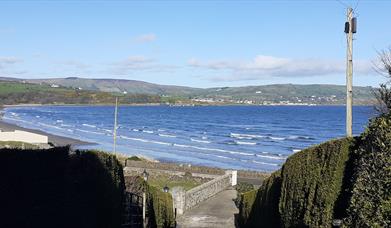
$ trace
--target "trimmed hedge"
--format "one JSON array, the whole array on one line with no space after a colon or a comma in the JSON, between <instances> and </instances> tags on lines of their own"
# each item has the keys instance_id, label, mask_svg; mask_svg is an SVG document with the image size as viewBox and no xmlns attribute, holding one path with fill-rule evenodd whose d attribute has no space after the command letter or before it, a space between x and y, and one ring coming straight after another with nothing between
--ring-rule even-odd
<instances>
[{"instance_id":1,"label":"trimmed hedge","mask_svg":"<svg viewBox=\"0 0 391 228\"><path fill-rule=\"evenodd\" d=\"M368 127L361 137L361 141L359 147L354 153L357 158L354 162L354 172L352 189L351 190L352 194L348 211L346 222L349 227L391 227L391 113L372 119Z\"/></svg>"},{"instance_id":2,"label":"trimmed hedge","mask_svg":"<svg viewBox=\"0 0 391 228\"><path fill-rule=\"evenodd\" d=\"M166 228L175 227L175 221L173 209L173 201L172 197L170 193L165 193L159 189L149 185L148 189L147 202L148 208L149 222L149 227L153 227Z\"/></svg>"},{"instance_id":3,"label":"trimmed hedge","mask_svg":"<svg viewBox=\"0 0 391 228\"><path fill-rule=\"evenodd\" d=\"M242 195L239 207L239 215L238 222L243 227L332 227L332 219L343 219L343 226L350 227L391 227L391 113L387 113L371 120L369 126L361 136L353 139L345 139L333 140L304 150L289 157L281 170L281 175L277 172L267 179L258 191L256 198L254 199L255 192L249 192Z\"/></svg>"},{"instance_id":4,"label":"trimmed hedge","mask_svg":"<svg viewBox=\"0 0 391 228\"><path fill-rule=\"evenodd\" d=\"M146 204L147 220L147 227L154 228L152 227L166 228L175 227L175 221L173 209L173 201L172 197L170 193L165 193L161 190L155 187L150 185L146 182L139 176L127 176L126 179L126 187L128 191L141 196L145 191L147 194Z\"/></svg>"},{"instance_id":5,"label":"trimmed hedge","mask_svg":"<svg viewBox=\"0 0 391 228\"><path fill-rule=\"evenodd\" d=\"M122 203L124 188L124 182L121 164L111 155L99 152L79 152L70 156L68 146L44 150L32 150L4 149L0 150L0 202L1 216L0 227L38 227L42 228L49 227L92 227L97 228L120 227L122 216Z\"/></svg>"},{"instance_id":6,"label":"trimmed hedge","mask_svg":"<svg viewBox=\"0 0 391 228\"><path fill-rule=\"evenodd\" d=\"M241 227L280 227L280 217L278 209L278 204L280 196L281 180L280 171L276 171L267 179L263 183L259 190L255 190L247 192L242 195L239 210L238 222Z\"/></svg>"},{"instance_id":7,"label":"trimmed hedge","mask_svg":"<svg viewBox=\"0 0 391 228\"><path fill-rule=\"evenodd\" d=\"M238 222L240 226L240 227L244 227L248 226L250 215L251 214L253 210L253 206L258 205L255 203L258 191L259 190L252 190L244 193L240 193L240 196L238 204L239 211L238 218Z\"/></svg>"},{"instance_id":8,"label":"trimmed hedge","mask_svg":"<svg viewBox=\"0 0 391 228\"><path fill-rule=\"evenodd\" d=\"M333 140L307 149L295 154L288 158L281 171L282 182L281 189L281 196L279 204L279 209L283 226L288 227L308 226L313 227L331 227L335 202L339 196L343 181L343 177L346 163L349 157L349 149L351 146L351 140L347 139Z\"/></svg>"},{"instance_id":9,"label":"trimmed hedge","mask_svg":"<svg viewBox=\"0 0 391 228\"><path fill-rule=\"evenodd\" d=\"M238 222L241 227L331 227L334 212L334 208L341 191L346 164L349 158L349 152L352 145L352 139L341 139L339 140L334 140L309 148L295 154L288 158L281 171L274 172L263 184L257 192L249 192L242 195L242 200L239 207L239 211Z\"/></svg>"}]
</instances>

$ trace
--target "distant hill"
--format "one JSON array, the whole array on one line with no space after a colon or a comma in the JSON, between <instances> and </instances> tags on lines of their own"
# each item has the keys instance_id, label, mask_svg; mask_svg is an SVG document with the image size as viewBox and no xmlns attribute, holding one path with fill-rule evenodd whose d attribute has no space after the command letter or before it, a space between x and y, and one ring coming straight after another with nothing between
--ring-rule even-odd
<instances>
[{"instance_id":1,"label":"distant hill","mask_svg":"<svg viewBox=\"0 0 391 228\"><path fill-rule=\"evenodd\" d=\"M89 90L106 92L115 93L120 93L124 92L136 94L164 95L185 95L193 93L196 93L202 89L195 88L178 86L162 85L155 84L146 82L133 80L113 79L92 79L72 77L64 78L36 79L27 79L5 78L0 78L0 80L20 81L24 81L30 83L36 84L57 85L65 87L75 88L85 90Z\"/></svg>"},{"instance_id":2,"label":"distant hill","mask_svg":"<svg viewBox=\"0 0 391 228\"><path fill-rule=\"evenodd\" d=\"M346 93L345 86L337 85L322 85L318 84L308 85L280 84L256 86L234 87L223 87L202 89L198 88L180 86L162 85L133 80L115 79L92 79L72 77L66 78L34 79L0 78L0 80L13 82L37 84L49 87L61 87L80 90L78 91L97 91L109 93L116 93L139 94L159 96L165 98L172 97L171 102L175 102L180 100L186 103L190 102L201 103L224 103L255 104L343 104L345 101ZM354 87L353 92L355 104L373 104L372 87ZM169 99L163 99L164 102Z\"/></svg>"}]
</instances>

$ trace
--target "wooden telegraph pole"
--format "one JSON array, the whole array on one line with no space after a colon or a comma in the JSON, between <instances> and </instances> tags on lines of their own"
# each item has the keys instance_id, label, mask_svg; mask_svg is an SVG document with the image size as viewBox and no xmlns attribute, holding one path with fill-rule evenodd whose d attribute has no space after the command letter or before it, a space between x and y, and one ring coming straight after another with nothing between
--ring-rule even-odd
<instances>
[{"instance_id":1,"label":"wooden telegraph pole","mask_svg":"<svg viewBox=\"0 0 391 228\"><path fill-rule=\"evenodd\" d=\"M118 97L116 97L115 106L115 114L114 121L113 138L113 152L115 155L116 151L116 146L117 130L117 122L118 106Z\"/></svg>"},{"instance_id":2,"label":"wooden telegraph pole","mask_svg":"<svg viewBox=\"0 0 391 228\"><path fill-rule=\"evenodd\" d=\"M356 18L353 17L353 9L348 7L347 12L347 21L345 24L345 32L347 35L347 57L346 80L346 89L347 93L346 108L346 134L348 137L352 137L352 112L353 96L352 92L353 88L352 89L353 71L353 33L356 33Z\"/></svg>"}]
</instances>

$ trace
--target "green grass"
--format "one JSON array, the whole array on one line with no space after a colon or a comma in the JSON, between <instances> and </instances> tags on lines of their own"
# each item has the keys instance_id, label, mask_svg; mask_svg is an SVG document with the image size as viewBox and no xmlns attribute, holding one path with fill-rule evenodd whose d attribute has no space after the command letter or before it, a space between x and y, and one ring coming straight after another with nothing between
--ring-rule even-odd
<instances>
[{"instance_id":1,"label":"green grass","mask_svg":"<svg viewBox=\"0 0 391 228\"><path fill-rule=\"evenodd\" d=\"M197 186L203 184L201 183L203 182L192 179L177 179L173 180L169 178L152 178L148 181L150 184L150 185L154 186L159 189L163 189L166 185L171 189L174 187L183 187L186 191L191 189Z\"/></svg>"},{"instance_id":2,"label":"green grass","mask_svg":"<svg viewBox=\"0 0 391 228\"><path fill-rule=\"evenodd\" d=\"M57 91L55 92L63 91L67 91L71 89L61 88L53 88L49 86L45 85L33 84L28 83L10 82L0 82L0 94L17 93L25 93L26 91L30 92L43 91L47 92L52 91Z\"/></svg>"},{"instance_id":3,"label":"green grass","mask_svg":"<svg viewBox=\"0 0 391 228\"><path fill-rule=\"evenodd\" d=\"M174 187L183 187L186 191L189 190L206 182L210 180L209 179L196 177L171 175L164 173L150 173L149 179L148 180L148 184L157 188L158 189L162 189L166 186L170 188L171 189Z\"/></svg>"},{"instance_id":4,"label":"green grass","mask_svg":"<svg viewBox=\"0 0 391 228\"><path fill-rule=\"evenodd\" d=\"M0 148L15 148L22 149L20 148L29 149L38 149L39 147L39 146L32 144L16 141L0 141Z\"/></svg>"}]
</instances>

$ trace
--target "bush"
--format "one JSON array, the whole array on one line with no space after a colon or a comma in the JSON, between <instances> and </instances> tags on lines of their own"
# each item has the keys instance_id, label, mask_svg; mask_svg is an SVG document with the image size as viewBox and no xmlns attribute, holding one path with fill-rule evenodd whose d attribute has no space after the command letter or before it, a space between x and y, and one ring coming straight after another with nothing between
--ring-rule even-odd
<instances>
[{"instance_id":1,"label":"bush","mask_svg":"<svg viewBox=\"0 0 391 228\"><path fill-rule=\"evenodd\" d=\"M349 157L349 153L351 145L351 140L347 139L340 139L327 142L304 150L295 154L288 158L282 169L281 174L282 181L281 190L281 196L279 204L279 209L281 216L281 220L284 227L296 227L300 226L321 227L331 227L335 203L340 193L343 181L343 177L346 163Z\"/></svg>"},{"instance_id":2,"label":"bush","mask_svg":"<svg viewBox=\"0 0 391 228\"><path fill-rule=\"evenodd\" d=\"M147 227L151 227L168 228L175 226L175 221L173 209L173 201L172 197L170 193L165 193L159 189L150 185L146 182L141 177L137 176L133 176L131 177L126 177L126 187L127 191L128 191L141 196L145 191L147 197L146 201L147 223Z\"/></svg>"},{"instance_id":3,"label":"bush","mask_svg":"<svg viewBox=\"0 0 391 228\"><path fill-rule=\"evenodd\" d=\"M239 210L238 222L241 227L280 227L280 217L278 209L278 206L280 195L281 182L280 171L276 171L267 179L263 183L259 190L255 190L247 192L242 195Z\"/></svg>"},{"instance_id":4,"label":"bush","mask_svg":"<svg viewBox=\"0 0 391 228\"><path fill-rule=\"evenodd\" d=\"M120 227L122 215L122 201L124 186L122 167L113 155L96 152L85 152L78 155L69 155L69 147L59 147L45 150L32 150L4 149L0 150L0 173L1 177L0 194L0 208L1 214L0 227L72 227L95 228Z\"/></svg>"},{"instance_id":5,"label":"bush","mask_svg":"<svg viewBox=\"0 0 391 228\"><path fill-rule=\"evenodd\" d=\"M254 185L253 185L249 183L241 182L236 185L235 188L237 192L237 197L234 201L236 206L239 208L239 205L241 201L242 193L243 193L254 190Z\"/></svg>"},{"instance_id":6,"label":"bush","mask_svg":"<svg viewBox=\"0 0 391 228\"><path fill-rule=\"evenodd\" d=\"M173 201L172 197L170 193L165 193L158 189L152 186L148 187L147 203L148 207L149 222L149 227L153 227L166 228L174 227L175 222L173 208Z\"/></svg>"},{"instance_id":7,"label":"bush","mask_svg":"<svg viewBox=\"0 0 391 228\"><path fill-rule=\"evenodd\" d=\"M355 169L353 179L352 194L348 211L348 217L346 220L347 224L352 227L391 227L391 113L372 119L366 131L362 134L359 148L354 152L357 158L354 162Z\"/></svg>"},{"instance_id":8,"label":"bush","mask_svg":"<svg viewBox=\"0 0 391 228\"><path fill-rule=\"evenodd\" d=\"M238 203L239 212L238 217L238 222L240 225L240 227L244 227L248 226L248 222L250 215L252 211L253 206L255 206L256 205L255 200L256 202L256 198L258 191L259 190L250 190L250 191L242 193L237 193L240 194L240 197L238 197L239 202Z\"/></svg>"}]
</instances>

